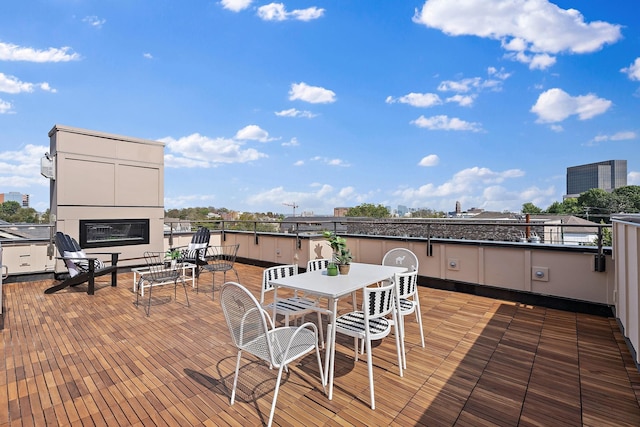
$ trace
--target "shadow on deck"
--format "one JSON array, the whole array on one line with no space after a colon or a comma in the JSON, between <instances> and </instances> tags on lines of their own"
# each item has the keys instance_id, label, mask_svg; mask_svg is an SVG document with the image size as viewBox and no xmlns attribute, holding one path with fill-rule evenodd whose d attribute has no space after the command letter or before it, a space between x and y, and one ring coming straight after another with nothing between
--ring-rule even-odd
<instances>
[{"instance_id":1,"label":"shadow on deck","mask_svg":"<svg viewBox=\"0 0 640 427\"><path fill-rule=\"evenodd\" d=\"M435 289L419 288L427 348L421 348L415 318L406 317L407 371L402 379L397 374L394 339L382 340L373 347L376 411L369 408L366 359L353 363L351 338L339 338L336 354L336 377L333 401L328 401L320 386L313 354L304 359L284 376L274 420L276 425L426 425L430 426L527 425L593 425L640 426L640 376L614 319L559 311ZM109 287L108 278L96 282L95 296L86 295L86 284L50 295L43 294L52 281L5 284L0 379L0 425L261 425L267 422L277 372L255 359L243 358L235 405L228 405L236 357L218 301L218 292L211 299L211 275L202 274L199 292L189 291L190 307L184 307L180 292L175 302L171 285L155 290L150 318L133 304L132 273L120 273L117 288ZM236 263L242 283L259 296L262 268Z\"/></svg>"}]
</instances>

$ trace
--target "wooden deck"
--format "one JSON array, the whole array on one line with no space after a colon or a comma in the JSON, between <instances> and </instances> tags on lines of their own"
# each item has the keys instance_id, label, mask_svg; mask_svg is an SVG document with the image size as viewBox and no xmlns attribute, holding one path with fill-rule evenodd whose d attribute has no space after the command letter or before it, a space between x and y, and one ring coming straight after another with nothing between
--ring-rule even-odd
<instances>
[{"instance_id":1,"label":"wooden deck","mask_svg":"<svg viewBox=\"0 0 640 427\"><path fill-rule=\"evenodd\" d=\"M353 362L351 340L339 338L336 355L336 377L333 401L323 394L313 355L292 367L283 379L274 420L275 425L344 425L513 426L640 426L640 377L614 319L564 312L446 291L420 288L427 348L420 347L415 318L407 318L407 370L403 379L398 376L393 337L383 340L373 348L376 402L376 411L370 410L366 361ZM261 425L267 422L277 373L256 360L243 358L236 404L229 405L235 358L218 300L211 300L209 274L202 275L199 294L189 291L190 308L183 305L184 293L174 300L172 286L155 291L150 317L133 304L132 273L121 273L118 288L108 287L107 278L97 281L95 296L86 295L86 284L50 295L42 293L52 282L46 281L4 285L4 313L0 354L0 426L61 425L193 426ZM241 281L258 296L262 268L238 264ZM223 281L218 272L217 286Z\"/></svg>"}]
</instances>

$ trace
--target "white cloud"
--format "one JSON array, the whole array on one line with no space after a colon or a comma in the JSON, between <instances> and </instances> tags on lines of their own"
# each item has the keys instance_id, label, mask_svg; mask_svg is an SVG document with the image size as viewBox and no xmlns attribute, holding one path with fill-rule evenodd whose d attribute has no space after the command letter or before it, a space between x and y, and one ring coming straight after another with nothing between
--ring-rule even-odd
<instances>
[{"instance_id":1,"label":"white cloud","mask_svg":"<svg viewBox=\"0 0 640 427\"><path fill-rule=\"evenodd\" d=\"M290 141L281 143L283 144L281 145L287 147L290 146L298 146L300 145L296 137L292 137Z\"/></svg>"},{"instance_id":2,"label":"white cloud","mask_svg":"<svg viewBox=\"0 0 640 427\"><path fill-rule=\"evenodd\" d=\"M493 171L487 168L475 167L459 171L447 181L439 185L428 183L416 188L405 188L399 189L393 193L399 203L411 206L429 206L436 209L446 210L452 210L456 201L460 201L467 207L481 207L488 209L502 210L506 208L505 203L510 203L515 207L520 207L523 202L519 201L524 197L517 191L509 191L501 186L506 182L524 176L524 171L517 169L513 169L500 172Z\"/></svg>"},{"instance_id":3,"label":"white cloud","mask_svg":"<svg viewBox=\"0 0 640 427\"><path fill-rule=\"evenodd\" d=\"M395 99L389 95L384 102L391 104L392 103L402 103L410 105L416 107L430 107L442 104L440 97L436 94L432 93L415 93L413 92Z\"/></svg>"},{"instance_id":4,"label":"white cloud","mask_svg":"<svg viewBox=\"0 0 640 427\"><path fill-rule=\"evenodd\" d=\"M335 206L355 206L372 199L372 193L359 194L354 187L350 186L338 189L328 184L314 183L309 186L309 191L289 191L282 187L277 187L266 190L257 194L252 195L246 199L247 204L257 206L273 206L277 212L279 206L284 211L283 203L294 201L299 206L301 211L321 212L324 214L332 212Z\"/></svg>"},{"instance_id":5,"label":"white cloud","mask_svg":"<svg viewBox=\"0 0 640 427\"><path fill-rule=\"evenodd\" d=\"M491 66L488 70L489 74L499 78L497 79L484 79L480 77L467 78L456 81L448 80L443 81L439 84L437 89L440 91L447 91L459 93L467 93L471 91L480 92L484 90L500 91L502 89L503 81L510 77L510 73L507 73L502 70L498 71Z\"/></svg>"},{"instance_id":6,"label":"white cloud","mask_svg":"<svg viewBox=\"0 0 640 427\"><path fill-rule=\"evenodd\" d=\"M477 123L469 122L456 118L450 118L445 115L438 115L427 118L421 115L418 119L409 122L421 128L426 128L432 130L443 130L466 131L480 132L482 130L480 125Z\"/></svg>"},{"instance_id":7,"label":"white cloud","mask_svg":"<svg viewBox=\"0 0 640 427\"><path fill-rule=\"evenodd\" d=\"M314 7L309 7L311 8L294 10L289 14L295 18L293 19L304 21L308 21L322 17L324 15L325 9Z\"/></svg>"},{"instance_id":8,"label":"white cloud","mask_svg":"<svg viewBox=\"0 0 640 427\"><path fill-rule=\"evenodd\" d=\"M181 209L186 206L208 206L212 205L216 197L210 194L194 195L189 195L181 194L174 197L164 197L165 208L174 208Z\"/></svg>"},{"instance_id":9,"label":"white cloud","mask_svg":"<svg viewBox=\"0 0 640 427\"><path fill-rule=\"evenodd\" d=\"M143 53L143 57L146 59L153 59L153 57L151 53Z\"/></svg>"},{"instance_id":10,"label":"white cloud","mask_svg":"<svg viewBox=\"0 0 640 427\"><path fill-rule=\"evenodd\" d=\"M634 63L632 63L629 67L623 68L620 71L627 74L630 79L636 81L640 81L640 57L635 59Z\"/></svg>"},{"instance_id":11,"label":"white cloud","mask_svg":"<svg viewBox=\"0 0 640 427\"><path fill-rule=\"evenodd\" d=\"M220 4L221 4L224 9L230 10L234 12L238 12L247 8L252 4L252 0L221 0Z\"/></svg>"},{"instance_id":12,"label":"white cloud","mask_svg":"<svg viewBox=\"0 0 640 427\"><path fill-rule=\"evenodd\" d=\"M460 0L456 1L444 0L429 0L424 3L421 10L416 10L413 22L438 29L451 36L471 35L500 41L510 58L528 64L530 68L545 69L555 62L553 55L564 53L583 54L599 50L606 44L612 44L621 39L621 26L601 21L586 22L583 15L576 9L563 9L547 0Z\"/></svg>"},{"instance_id":13,"label":"white cloud","mask_svg":"<svg viewBox=\"0 0 640 427\"><path fill-rule=\"evenodd\" d=\"M294 165L295 166L302 166L306 163L302 160L299 160L295 162Z\"/></svg>"},{"instance_id":14,"label":"white cloud","mask_svg":"<svg viewBox=\"0 0 640 427\"><path fill-rule=\"evenodd\" d=\"M512 75L506 72L502 69L499 70L494 67L489 67L486 72L493 78L485 79L478 77L468 78L455 81L451 80L442 81L436 89L442 92L455 92L456 95L446 98L444 102L451 103L456 103L461 106L466 107L471 106L474 102L478 93L484 90L501 91L503 82ZM432 93L420 93L412 92L398 98L388 96L385 101L387 103L404 103L416 107L432 107L444 103L438 94ZM473 91L477 93L467 95L462 95Z\"/></svg>"},{"instance_id":15,"label":"white cloud","mask_svg":"<svg viewBox=\"0 0 640 427\"><path fill-rule=\"evenodd\" d=\"M283 3L271 3L270 4L259 7L257 13L260 18L267 21L282 21L292 19L306 21L317 19L323 16L325 10L317 7L312 7L305 9L296 9L291 12L287 12Z\"/></svg>"},{"instance_id":16,"label":"white cloud","mask_svg":"<svg viewBox=\"0 0 640 427\"><path fill-rule=\"evenodd\" d=\"M317 114L315 114L309 111L303 111L292 108L290 109L284 110L277 112L275 112L276 115L280 117L294 117L313 118L317 116Z\"/></svg>"},{"instance_id":17,"label":"white cloud","mask_svg":"<svg viewBox=\"0 0 640 427\"><path fill-rule=\"evenodd\" d=\"M40 160L49 149L49 146L41 146L29 144L22 149L15 151L6 151L0 152L0 188L10 188L15 187L26 188L33 185L44 186L49 186L49 180L40 175Z\"/></svg>"},{"instance_id":18,"label":"white cloud","mask_svg":"<svg viewBox=\"0 0 640 427\"><path fill-rule=\"evenodd\" d=\"M270 4L262 6L258 8L258 15L261 19L269 21L283 21L287 19L288 15L285 8L284 4L280 3L270 3Z\"/></svg>"},{"instance_id":19,"label":"white cloud","mask_svg":"<svg viewBox=\"0 0 640 427\"><path fill-rule=\"evenodd\" d=\"M595 95L591 94L573 97L557 87L546 91L541 94L535 104L530 110L533 113L538 115L537 123L553 123L562 121L573 115L577 115L580 120L587 120L604 113L611 107L612 102L603 98L599 98Z\"/></svg>"},{"instance_id":20,"label":"white cloud","mask_svg":"<svg viewBox=\"0 0 640 427\"><path fill-rule=\"evenodd\" d=\"M628 173L627 179L628 185L640 185L640 172L634 171L632 171Z\"/></svg>"},{"instance_id":21,"label":"white cloud","mask_svg":"<svg viewBox=\"0 0 640 427\"><path fill-rule=\"evenodd\" d=\"M0 99L0 114L6 114L11 112L12 110L12 104L7 101Z\"/></svg>"},{"instance_id":22,"label":"white cloud","mask_svg":"<svg viewBox=\"0 0 640 427\"><path fill-rule=\"evenodd\" d=\"M462 95L458 94L451 97L445 99L445 102L450 103L452 102L457 104L463 107L467 107L472 105L476 97L476 95Z\"/></svg>"},{"instance_id":23,"label":"white cloud","mask_svg":"<svg viewBox=\"0 0 640 427\"><path fill-rule=\"evenodd\" d=\"M472 88L475 89L480 88L483 80L479 77L472 78L468 78L457 81L446 80L442 82L438 85L438 91L451 91L459 93L464 93L469 92Z\"/></svg>"},{"instance_id":24,"label":"white cloud","mask_svg":"<svg viewBox=\"0 0 640 427\"><path fill-rule=\"evenodd\" d=\"M50 48L46 50L38 50L26 47L22 47L12 44L0 42L0 60L9 61L23 61L43 63L46 62L66 62L80 59L80 55L76 53L70 53L71 49L70 47L55 48Z\"/></svg>"},{"instance_id":25,"label":"white cloud","mask_svg":"<svg viewBox=\"0 0 640 427\"><path fill-rule=\"evenodd\" d=\"M96 28L100 28L106 23L106 19L101 19L96 16L87 16L81 20L86 23L87 23L91 26L95 27Z\"/></svg>"},{"instance_id":26,"label":"white cloud","mask_svg":"<svg viewBox=\"0 0 640 427\"><path fill-rule=\"evenodd\" d=\"M306 192L300 191L286 191L282 186L273 188L251 196L246 199L248 204L260 206L265 205L282 205L285 201L294 200L298 206L317 206L321 203L323 198L330 198L334 192L334 188L326 184L321 185L315 185L311 187L315 190Z\"/></svg>"},{"instance_id":27,"label":"white cloud","mask_svg":"<svg viewBox=\"0 0 640 427\"><path fill-rule=\"evenodd\" d=\"M166 137L159 141L166 143L166 147L171 153L165 155L165 166L171 168L186 167L191 168L198 167L202 168L213 167L221 163L244 163L254 161L269 156L252 148L243 148L243 144L237 140L222 138L210 138L196 133L177 139Z\"/></svg>"},{"instance_id":28,"label":"white cloud","mask_svg":"<svg viewBox=\"0 0 640 427\"><path fill-rule=\"evenodd\" d=\"M420 162L417 164L420 166L426 167L435 166L439 163L439 159L440 160L438 156L434 154L430 154L422 158Z\"/></svg>"},{"instance_id":29,"label":"white cloud","mask_svg":"<svg viewBox=\"0 0 640 427\"><path fill-rule=\"evenodd\" d=\"M268 132L262 129L256 125L249 125L236 132L235 139L244 140L253 140L262 142L266 142L274 140L274 138L270 138Z\"/></svg>"},{"instance_id":30,"label":"white cloud","mask_svg":"<svg viewBox=\"0 0 640 427\"><path fill-rule=\"evenodd\" d=\"M300 100L311 103L332 103L336 101L336 95L333 91L320 87L307 85L306 83L302 82L300 83L293 83L289 92L289 100Z\"/></svg>"},{"instance_id":31,"label":"white cloud","mask_svg":"<svg viewBox=\"0 0 640 427\"><path fill-rule=\"evenodd\" d=\"M36 83L38 84L23 82L13 76L9 76L2 73L0 73L0 92L15 94L25 92L30 93L34 91L34 87L40 88L41 90L55 93L57 91L50 87L48 83Z\"/></svg>"},{"instance_id":32,"label":"white cloud","mask_svg":"<svg viewBox=\"0 0 640 427\"><path fill-rule=\"evenodd\" d=\"M337 158L329 158L320 156L316 156L310 159L312 161L320 162L330 166L349 167L350 167L350 164L341 159Z\"/></svg>"},{"instance_id":33,"label":"white cloud","mask_svg":"<svg viewBox=\"0 0 640 427\"><path fill-rule=\"evenodd\" d=\"M630 131L623 131L610 135L599 135L595 137L585 145L592 146L597 145L601 142L613 141L617 141L632 140L637 138L636 132Z\"/></svg>"}]
</instances>

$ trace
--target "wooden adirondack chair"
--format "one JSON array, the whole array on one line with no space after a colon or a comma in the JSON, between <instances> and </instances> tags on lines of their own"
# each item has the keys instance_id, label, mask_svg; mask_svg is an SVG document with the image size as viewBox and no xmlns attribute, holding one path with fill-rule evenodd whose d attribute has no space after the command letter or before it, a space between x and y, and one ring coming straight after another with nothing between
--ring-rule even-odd
<instances>
[{"instance_id":1,"label":"wooden adirondack chair","mask_svg":"<svg viewBox=\"0 0 640 427\"><path fill-rule=\"evenodd\" d=\"M111 286L117 286L117 265L119 253L94 253L87 255L80 247L76 240L61 232L57 232L55 238L57 249L60 255L57 259L62 259L67 267L70 277L64 280L60 283L46 289L44 294L51 294L67 287L73 287L88 281L88 287L87 294L93 295L95 290L95 277L111 274ZM111 256L110 265L107 265L95 257L95 255L102 255L107 254Z\"/></svg>"}]
</instances>

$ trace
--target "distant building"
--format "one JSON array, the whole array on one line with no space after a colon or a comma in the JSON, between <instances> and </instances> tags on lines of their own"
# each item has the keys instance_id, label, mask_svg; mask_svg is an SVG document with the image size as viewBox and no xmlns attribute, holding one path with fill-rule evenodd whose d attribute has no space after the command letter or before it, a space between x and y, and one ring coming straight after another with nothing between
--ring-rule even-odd
<instances>
[{"instance_id":1,"label":"distant building","mask_svg":"<svg viewBox=\"0 0 640 427\"><path fill-rule=\"evenodd\" d=\"M29 207L29 195L24 195L18 192L10 192L6 193L0 193L0 203L12 201L19 203L21 207Z\"/></svg>"},{"instance_id":2,"label":"distant building","mask_svg":"<svg viewBox=\"0 0 640 427\"><path fill-rule=\"evenodd\" d=\"M334 216L337 217L345 217L347 212L349 208L347 207L338 207L334 208Z\"/></svg>"},{"instance_id":3,"label":"distant building","mask_svg":"<svg viewBox=\"0 0 640 427\"><path fill-rule=\"evenodd\" d=\"M567 184L567 193L565 198L573 198L577 197L584 192L594 188L598 188L610 192L617 188L627 186L627 160L610 160L594 163L575 166L567 168L566 182Z\"/></svg>"},{"instance_id":4,"label":"distant building","mask_svg":"<svg viewBox=\"0 0 640 427\"><path fill-rule=\"evenodd\" d=\"M409 212L409 210L407 206L403 205L398 205L397 212L398 216L401 217L407 216L407 215Z\"/></svg>"}]
</instances>

